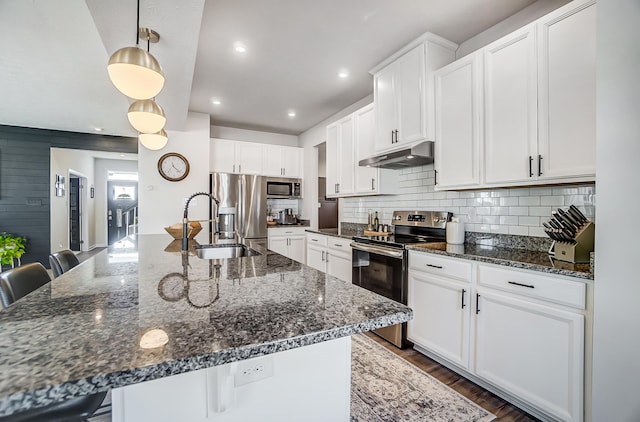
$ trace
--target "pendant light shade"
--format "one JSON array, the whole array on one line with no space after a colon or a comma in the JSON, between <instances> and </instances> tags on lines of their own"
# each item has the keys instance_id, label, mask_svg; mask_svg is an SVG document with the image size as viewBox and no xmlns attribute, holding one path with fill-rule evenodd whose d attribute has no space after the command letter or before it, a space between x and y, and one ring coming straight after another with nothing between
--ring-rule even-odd
<instances>
[{"instance_id":1,"label":"pendant light shade","mask_svg":"<svg viewBox=\"0 0 640 422\"><path fill-rule=\"evenodd\" d=\"M128 119L131 125L138 131L142 133L156 133L163 129L166 123L166 117L164 111L161 106L152 100L138 100L131 104L128 111Z\"/></svg>"},{"instance_id":2,"label":"pendant light shade","mask_svg":"<svg viewBox=\"0 0 640 422\"><path fill-rule=\"evenodd\" d=\"M165 130L161 129L159 132L153 133L143 133L139 134L139 139L141 144L146 148L152 150L157 150L161 149L165 147L168 141L168 136Z\"/></svg>"},{"instance_id":3,"label":"pendant light shade","mask_svg":"<svg viewBox=\"0 0 640 422\"><path fill-rule=\"evenodd\" d=\"M158 61L148 52L136 46L137 47L125 47L118 50L111 56L108 65L108 73L111 80L115 87L126 96L138 100L149 99L154 97L162 90L165 80L163 71Z\"/></svg>"}]
</instances>

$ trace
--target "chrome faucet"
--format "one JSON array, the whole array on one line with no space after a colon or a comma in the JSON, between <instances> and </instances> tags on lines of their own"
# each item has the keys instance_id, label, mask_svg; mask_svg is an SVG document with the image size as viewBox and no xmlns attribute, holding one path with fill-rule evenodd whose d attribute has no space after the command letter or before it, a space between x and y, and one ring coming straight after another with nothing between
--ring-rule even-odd
<instances>
[{"instance_id":1,"label":"chrome faucet","mask_svg":"<svg viewBox=\"0 0 640 422\"><path fill-rule=\"evenodd\" d=\"M197 196L208 196L211 200L215 202L216 206L215 218L213 222L214 226L214 236L219 233L218 221L219 219L219 200L212 195L208 193L204 192L198 192L193 194L187 199L184 210L183 221L182 251L188 251L188 211L189 205L192 199Z\"/></svg>"}]
</instances>

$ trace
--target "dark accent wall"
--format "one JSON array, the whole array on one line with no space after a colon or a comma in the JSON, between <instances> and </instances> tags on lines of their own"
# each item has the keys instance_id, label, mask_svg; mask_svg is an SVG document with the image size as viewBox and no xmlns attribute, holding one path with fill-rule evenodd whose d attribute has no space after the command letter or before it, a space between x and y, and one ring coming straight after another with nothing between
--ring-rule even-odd
<instances>
[{"instance_id":1,"label":"dark accent wall","mask_svg":"<svg viewBox=\"0 0 640 422\"><path fill-rule=\"evenodd\" d=\"M129 153L137 153L137 138L132 138L38 129L0 125L0 231L27 237L27 249L21 263L40 262L48 267L48 258L50 246L50 196L52 185L50 174L50 147Z\"/></svg>"}]
</instances>

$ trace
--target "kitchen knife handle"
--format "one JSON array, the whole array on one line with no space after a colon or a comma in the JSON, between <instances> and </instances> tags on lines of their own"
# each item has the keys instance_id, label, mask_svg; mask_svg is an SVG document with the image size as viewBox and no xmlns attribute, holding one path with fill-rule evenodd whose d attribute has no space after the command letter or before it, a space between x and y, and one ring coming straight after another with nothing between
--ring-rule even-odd
<instances>
[{"instance_id":1,"label":"kitchen knife handle","mask_svg":"<svg viewBox=\"0 0 640 422\"><path fill-rule=\"evenodd\" d=\"M529 156L529 177L533 177L532 165L533 157L531 156Z\"/></svg>"},{"instance_id":2,"label":"kitchen knife handle","mask_svg":"<svg viewBox=\"0 0 640 422\"><path fill-rule=\"evenodd\" d=\"M542 159L543 159L541 155L538 155L538 176L542 176L543 174L541 169L541 165Z\"/></svg>"},{"instance_id":3,"label":"kitchen knife handle","mask_svg":"<svg viewBox=\"0 0 640 422\"><path fill-rule=\"evenodd\" d=\"M464 299L466 291L465 289L462 289L461 300L461 309L463 309L465 308L465 304Z\"/></svg>"}]
</instances>

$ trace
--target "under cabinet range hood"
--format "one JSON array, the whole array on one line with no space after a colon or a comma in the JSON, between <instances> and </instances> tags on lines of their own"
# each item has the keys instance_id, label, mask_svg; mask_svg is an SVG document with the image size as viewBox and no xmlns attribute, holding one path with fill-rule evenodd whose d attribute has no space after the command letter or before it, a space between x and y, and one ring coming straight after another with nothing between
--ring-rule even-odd
<instances>
[{"instance_id":1,"label":"under cabinet range hood","mask_svg":"<svg viewBox=\"0 0 640 422\"><path fill-rule=\"evenodd\" d=\"M403 146L399 149L390 151L376 156L359 161L359 166L372 167L376 167L392 169L400 169L430 164L434 162L434 141L423 141L418 143Z\"/></svg>"}]
</instances>

